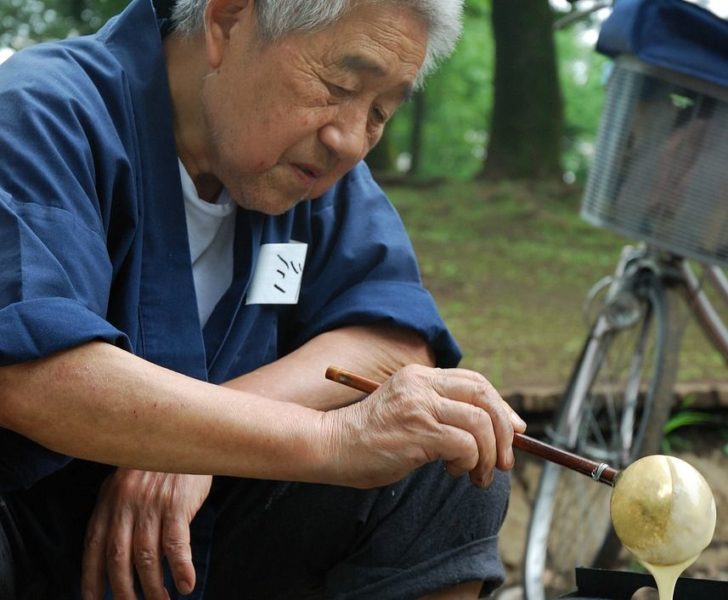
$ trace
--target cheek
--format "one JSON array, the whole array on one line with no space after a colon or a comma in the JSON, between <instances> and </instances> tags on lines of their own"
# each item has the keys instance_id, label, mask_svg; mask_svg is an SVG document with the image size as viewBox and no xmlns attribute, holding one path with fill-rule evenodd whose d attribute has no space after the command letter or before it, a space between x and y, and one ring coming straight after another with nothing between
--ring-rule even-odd
<instances>
[{"instance_id":1,"label":"cheek","mask_svg":"<svg viewBox=\"0 0 728 600\"><path fill-rule=\"evenodd\" d=\"M318 133L325 122L325 117L319 111L306 108L293 110L289 108L272 114L268 128L261 128L262 143L267 147L267 151L273 153L284 154L290 149L302 146L308 148L317 139Z\"/></svg>"},{"instance_id":2,"label":"cheek","mask_svg":"<svg viewBox=\"0 0 728 600\"><path fill-rule=\"evenodd\" d=\"M369 149L371 150L382 138L384 134L386 129L389 125L388 123L377 127L371 132L369 136Z\"/></svg>"},{"instance_id":3,"label":"cheek","mask_svg":"<svg viewBox=\"0 0 728 600\"><path fill-rule=\"evenodd\" d=\"M285 128L293 134L295 132L299 135L303 133L315 132L322 128L325 124L333 118L335 109L331 107L313 107L303 104L296 105L291 104L283 106L279 116L279 123L285 124Z\"/></svg>"}]
</instances>

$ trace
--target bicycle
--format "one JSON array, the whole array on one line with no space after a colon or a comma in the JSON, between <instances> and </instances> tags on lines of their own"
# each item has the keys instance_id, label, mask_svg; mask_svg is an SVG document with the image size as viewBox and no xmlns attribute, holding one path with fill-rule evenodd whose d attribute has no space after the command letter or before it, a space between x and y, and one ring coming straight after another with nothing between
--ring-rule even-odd
<instances>
[{"instance_id":1,"label":"bicycle","mask_svg":"<svg viewBox=\"0 0 728 600\"><path fill-rule=\"evenodd\" d=\"M721 190L728 190L728 133L728 62L716 63L718 71L703 78L654 63L643 49L640 54L617 56L608 85L593 161L582 201L582 216L596 226L608 228L639 242L624 247L613 275L598 281L586 297L591 328L568 382L558 412L548 433L550 443L621 469L643 455L658 453L665 424L670 416L684 321L679 311L692 315L728 363L728 329L719 315L719 306L728 304L728 281L721 265L728 265L728 197L721 207ZM575 566L608 566L613 564L621 548L612 531L609 510L610 489L551 463L544 465L533 505L527 536L523 578L526 600L543 600L572 590ZM646 20L636 21L636 5L666 6L680 13L683 0L632 0L616 3L599 36L615 37L614 22L647 28ZM680 14L683 33L696 25L688 17L700 16L709 24L712 34L728 41L728 23L692 5ZM671 22L668 34L675 36L675 22ZM690 44L701 43L692 36Z\"/></svg>"}]
</instances>

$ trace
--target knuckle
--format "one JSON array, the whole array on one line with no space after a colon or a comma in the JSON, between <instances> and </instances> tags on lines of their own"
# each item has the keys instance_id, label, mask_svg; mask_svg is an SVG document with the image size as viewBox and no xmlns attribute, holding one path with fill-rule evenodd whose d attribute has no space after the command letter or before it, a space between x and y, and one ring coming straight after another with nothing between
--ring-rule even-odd
<instances>
[{"instance_id":1,"label":"knuckle","mask_svg":"<svg viewBox=\"0 0 728 600\"><path fill-rule=\"evenodd\" d=\"M430 369L418 364L414 363L403 366L399 371L399 372L413 376L417 376Z\"/></svg>"},{"instance_id":2,"label":"knuckle","mask_svg":"<svg viewBox=\"0 0 728 600\"><path fill-rule=\"evenodd\" d=\"M459 429L449 433L455 437L452 437L453 449L455 450L459 460L462 461L466 460L469 461L474 455L477 456L477 446L472 432Z\"/></svg>"},{"instance_id":3,"label":"knuckle","mask_svg":"<svg viewBox=\"0 0 728 600\"><path fill-rule=\"evenodd\" d=\"M127 555L126 548L122 543L112 542L107 545L105 553L107 562L111 565L119 566L125 563L127 559Z\"/></svg>"},{"instance_id":4,"label":"knuckle","mask_svg":"<svg viewBox=\"0 0 728 600\"><path fill-rule=\"evenodd\" d=\"M149 548L140 548L134 551L134 561L135 565L139 571L146 571L157 568L159 561L158 555L156 551Z\"/></svg>"},{"instance_id":5,"label":"knuckle","mask_svg":"<svg viewBox=\"0 0 728 600\"><path fill-rule=\"evenodd\" d=\"M115 491L117 496L121 498L128 498L134 496L136 492L137 488L136 483L127 477L118 478L115 482Z\"/></svg>"},{"instance_id":6,"label":"knuckle","mask_svg":"<svg viewBox=\"0 0 728 600\"><path fill-rule=\"evenodd\" d=\"M477 396L486 400L490 400L494 391L493 386L485 378L481 376L481 379L475 383L475 393Z\"/></svg>"},{"instance_id":7,"label":"knuckle","mask_svg":"<svg viewBox=\"0 0 728 600\"><path fill-rule=\"evenodd\" d=\"M470 432L481 434L486 433L492 429L492 420L490 415L484 410L476 406L468 405L464 406L467 426Z\"/></svg>"},{"instance_id":8,"label":"knuckle","mask_svg":"<svg viewBox=\"0 0 728 600\"><path fill-rule=\"evenodd\" d=\"M477 410L478 418L478 423L481 431L485 431L490 432L493 430L493 420L490 414L483 410Z\"/></svg>"},{"instance_id":9,"label":"knuckle","mask_svg":"<svg viewBox=\"0 0 728 600\"><path fill-rule=\"evenodd\" d=\"M476 383L480 385L484 385L487 387L492 387L489 381L482 373L474 371L473 379Z\"/></svg>"},{"instance_id":10,"label":"knuckle","mask_svg":"<svg viewBox=\"0 0 728 600\"><path fill-rule=\"evenodd\" d=\"M479 425L488 424L491 422L491 415L487 411L480 407L476 405L468 405L469 411L469 415L475 424Z\"/></svg>"},{"instance_id":11,"label":"knuckle","mask_svg":"<svg viewBox=\"0 0 728 600\"><path fill-rule=\"evenodd\" d=\"M84 539L84 547L87 552L96 552L103 547L103 536L100 530L95 527L93 527L88 530Z\"/></svg>"},{"instance_id":12,"label":"knuckle","mask_svg":"<svg viewBox=\"0 0 728 600\"><path fill-rule=\"evenodd\" d=\"M418 365L408 365L403 367L396 373L394 378L397 384L406 387L408 387L417 381L420 376L418 373Z\"/></svg>"},{"instance_id":13,"label":"knuckle","mask_svg":"<svg viewBox=\"0 0 728 600\"><path fill-rule=\"evenodd\" d=\"M163 547L165 555L170 559L178 560L187 560L190 553L189 546L185 541L178 539L168 539L163 542Z\"/></svg>"},{"instance_id":14,"label":"knuckle","mask_svg":"<svg viewBox=\"0 0 728 600\"><path fill-rule=\"evenodd\" d=\"M401 372L406 376L408 381L414 384L425 385L432 386L438 378L443 376L443 370L414 363L406 366L401 369Z\"/></svg>"}]
</instances>

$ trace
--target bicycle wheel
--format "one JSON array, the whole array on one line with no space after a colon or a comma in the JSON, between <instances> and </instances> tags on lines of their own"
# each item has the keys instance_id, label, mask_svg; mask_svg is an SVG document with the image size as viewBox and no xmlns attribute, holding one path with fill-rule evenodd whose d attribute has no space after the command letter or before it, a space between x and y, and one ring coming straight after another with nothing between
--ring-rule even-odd
<instances>
[{"instance_id":1,"label":"bicycle wheel","mask_svg":"<svg viewBox=\"0 0 728 600\"><path fill-rule=\"evenodd\" d=\"M674 288L663 288L657 277L649 275L620 293L600 311L572 375L551 435L553 443L581 455L621 468L638 457L658 451L664 425L670 413L681 331L675 319L678 298ZM528 532L524 565L524 587L526 600L544 600L574 590L574 570L577 565L596 565L601 554L603 559L612 528L609 510L611 489L584 476L548 462L543 469L533 506Z\"/></svg>"}]
</instances>

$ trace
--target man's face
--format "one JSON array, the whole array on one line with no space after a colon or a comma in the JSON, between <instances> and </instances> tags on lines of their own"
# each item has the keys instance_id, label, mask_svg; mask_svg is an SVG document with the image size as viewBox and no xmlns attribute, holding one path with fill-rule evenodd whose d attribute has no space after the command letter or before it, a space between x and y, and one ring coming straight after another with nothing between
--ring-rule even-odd
<instances>
[{"instance_id":1,"label":"man's face","mask_svg":"<svg viewBox=\"0 0 728 600\"><path fill-rule=\"evenodd\" d=\"M222 184L240 206L269 214L283 213L300 200L319 196L359 162L381 137L385 123L409 94L425 55L427 35L424 23L409 11L384 4L359 6L336 24L316 33L295 33L274 44L261 45L257 40L252 2L238 12L220 51L219 61L212 61L214 69L203 81L202 90L206 164L210 174Z\"/></svg>"}]
</instances>

